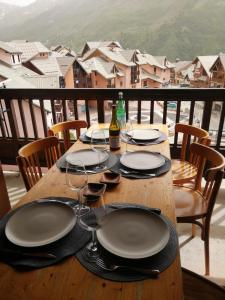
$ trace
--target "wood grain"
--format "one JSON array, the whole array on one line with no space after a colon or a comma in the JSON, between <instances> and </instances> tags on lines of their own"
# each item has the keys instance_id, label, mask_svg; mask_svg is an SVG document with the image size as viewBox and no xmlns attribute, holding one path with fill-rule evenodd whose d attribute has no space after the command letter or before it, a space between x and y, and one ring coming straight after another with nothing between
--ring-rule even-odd
<instances>
[{"instance_id":1,"label":"wood grain","mask_svg":"<svg viewBox=\"0 0 225 300\"><path fill-rule=\"evenodd\" d=\"M122 283L114 282L102 279L84 269L74 257L67 258L61 263L47 268L26 272L19 272L1 262L0 266L0 299L8 300L17 299L25 300L42 299L55 300L59 299L82 300L94 300L98 299L117 300L133 300L166 299L168 300L183 299L181 267L179 253L170 267L160 274L159 278L130 283ZM124 202L144 204L150 207L159 207L165 215L175 223L175 210L172 195L172 179L171 170L169 172L157 178L141 180L134 180L121 178L121 183L113 189L106 192L104 197L106 203ZM67 186L65 180L65 174L60 172L54 165L47 173L21 200L19 205L42 197L53 196L59 196L76 197L73 193ZM154 151L158 151L170 158L169 145L168 141L161 143L161 144L143 147L141 149ZM73 151L79 149L88 148L91 146L77 141L68 151ZM89 175L89 182L98 182L102 174ZM164 125L154 125L153 128L158 128L166 133L168 128ZM136 150L141 148L135 145L128 145L128 149ZM122 142L121 152L125 151L125 146ZM144 124L137 127L146 127Z\"/></svg>"}]
</instances>

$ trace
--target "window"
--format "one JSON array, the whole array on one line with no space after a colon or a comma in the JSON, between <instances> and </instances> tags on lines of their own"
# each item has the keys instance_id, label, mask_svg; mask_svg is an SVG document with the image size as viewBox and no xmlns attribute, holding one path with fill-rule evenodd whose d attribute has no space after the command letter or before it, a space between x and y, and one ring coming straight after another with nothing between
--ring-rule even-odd
<instances>
[{"instance_id":1,"label":"window","mask_svg":"<svg viewBox=\"0 0 225 300\"><path fill-rule=\"evenodd\" d=\"M147 87L147 80L144 80L143 83L143 87Z\"/></svg>"},{"instance_id":2,"label":"window","mask_svg":"<svg viewBox=\"0 0 225 300\"><path fill-rule=\"evenodd\" d=\"M156 67L154 67L154 72L156 75Z\"/></svg>"},{"instance_id":3,"label":"window","mask_svg":"<svg viewBox=\"0 0 225 300\"><path fill-rule=\"evenodd\" d=\"M98 81L96 79L95 85L97 86L98 85Z\"/></svg>"},{"instance_id":4,"label":"window","mask_svg":"<svg viewBox=\"0 0 225 300\"><path fill-rule=\"evenodd\" d=\"M12 55L12 60L15 65L15 58L13 53Z\"/></svg>"},{"instance_id":5,"label":"window","mask_svg":"<svg viewBox=\"0 0 225 300\"><path fill-rule=\"evenodd\" d=\"M20 62L20 56L18 55L17 54L18 62Z\"/></svg>"},{"instance_id":6,"label":"window","mask_svg":"<svg viewBox=\"0 0 225 300\"><path fill-rule=\"evenodd\" d=\"M120 87L124 86L123 85L123 82L121 80L120 82Z\"/></svg>"}]
</instances>

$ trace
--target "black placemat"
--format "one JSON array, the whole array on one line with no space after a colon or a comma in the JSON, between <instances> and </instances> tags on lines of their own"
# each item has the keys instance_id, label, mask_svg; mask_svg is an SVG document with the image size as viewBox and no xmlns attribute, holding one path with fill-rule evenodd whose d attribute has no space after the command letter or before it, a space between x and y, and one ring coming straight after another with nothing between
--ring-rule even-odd
<instances>
[{"instance_id":1,"label":"black placemat","mask_svg":"<svg viewBox=\"0 0 225 300\"><path fill-rule=\"evenodd\" d=\"M107 170L108 169L112 168L118 161L119 157L114 154L110 152L108 152L109 156L107 160L101 164L104 165L106 167L103 171L101 170L96 170L95 166L93 166L85 167L87 171L90 171L97 174ZM69 153L65 153L56 163L56 165L62 172L66 172L66 157L68 154ZM78 175L82 175L84 173L80 172L74 172L74 170L73 169L73 173ZM92 173L88 173L88 175L90 174Z\"/></svg>"},{"instance_id":2,"label":"black placemat","mask_svg":"<svg viewBox=\"0 0 225 300\"><path fill-rule=\"evenodd\" d=\"M91 138L87 136L86 137L86 133L82 133L84 134L80 135L79 139L81 139L79 140L86 144L90 144L91 142ZM95 141L97 145L98 141L99 141L99 144L101 144L101 140L98 140L96 139ZM106 144L109 144L109 140L107 137L106 142Z\"/></svg>"},{"instance_id":3,"label":"black placemat","mask_svg":"<svg viewBox=\"0 0 225 300\"><path fill-rule=\"evenodd\" d=\"M147 179L157 177L169 171L171 167L171 160L166 157L163 155L161 155L165 158L165 162L164 165L158 168L149 170L139 171L136 173L132 173L132 171L136 172L138 170L133 170L129 168L126 167L120 163L120 156L122 155L118 155L118 159L117 162L109 169L113 172L121 174L123 177L135 179ZM120 170L121 168L123 169L131 172L131 174L126 174L122 171ZM150 175L146 175L149 174L155 174L154 176Z\"/></svg>"},{"instance_id":4,"label":"black placemat","mask_svg":"<svg viewBox=\"0 0 225 300\"><path fill-rule=\"evenodd\" d=\"M100 249L99 256L104 260L112 263L124 265L128 265L140 268L142 266L146 269L159 269L160 273L167 269L171 265L175 258L177 253L178 245L178 240L176 231L174 226L171 221L167 219L164 215L161 215L161 218L165 221L169 228L170 232L170 236L169 241L165 248L157 254L153 256L143 259L134 260L121 258L108 252L99 245ZM94 260L88 259L88 250L84 246L80 251L76 253L76 257L79 261L86 269L102 278L114 281L125 282L137 281L151 278L151 275L144 275L134 271L123 269L118 269L114 271L108 271L101 268L96 264ZM140 205L124 204L120 204L119 207L136 207L146 209L146 207ZM111 209L117 205L113 204Z\"/></svg>"},{"instance_id":5,"label":"black placemat","mask_svg":"<svg viewBox=\"0 0 225 300\"><path fill-rule=\"evenodd\" d=\"M41 268L52 265L60 261L66 257L73 255L78 251L89 241L91 236L89 232L88 232L83 229L76 223L73 229L64 237L59 240L47 245L38 247L22 247L15 245L8 240L5 234L5 226L8 220L14 213L20 209L20 207L5 215L0 221L0 260L5 262L15 267ZM26 257L19 254L20 252L33 253L51 253L57 257L55 258ZM67 202L68 205L74 206L78 202L76 202L70 198L54 197L49 197L45 199L55 199L59 201ZM9 250L18 252L18 254L6 253L7 249ZM29 205L31 203L24 204L22 207Z\"/></svg>"},{"instance_id":6,"label":"black placemat","mask_svg":"<svg viewBox=\"0 0 225 300\"><path fill-rule=\"evenodd\" d=\"M150 140L142 140L128 139L126 140L123 136L121 141L126 142L129 144L141 146L154 145L161 143L167 140L168 138L167 134L163 132L159 131L161 135L160 136L160 137L154 140L148 141Z\"/></svg>"}]
</instances>

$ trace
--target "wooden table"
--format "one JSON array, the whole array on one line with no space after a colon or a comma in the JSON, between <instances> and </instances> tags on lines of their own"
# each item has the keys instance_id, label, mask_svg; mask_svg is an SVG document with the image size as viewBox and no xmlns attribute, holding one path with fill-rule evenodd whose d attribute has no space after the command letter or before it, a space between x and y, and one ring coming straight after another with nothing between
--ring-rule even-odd
<instances>
[{"instance_id":1,"label":"wooden table","mask_svg":"<svg viewBox=\"0 0 225 300\"><path fill-rule=\"evenodd\" d=\"M19 272L4 263L0 263L0 300L14 299L27 300L58 300L94 300L98 299L107 300L141 300L166 299L168 300L183 299L182 279L179 252L175 260L168 269L161 273L158 279L152 279L130 283L124 283L114 282L102 279L94 275L81 266L79 262L73 257L69 257L60 263L46 268L24 272ZM166 216L175 223L175 213L172 195L172 181L171 170L162 176L156 178L140 180L134 180L123 178L118 186L111 190L106 192L104 198L107 203L120 202L138 203L152 207L159 207ZM61 196L74 197L73 193L66 185L65 178L65 174L60 172L56 166L53 166L47 173L21 200L19 205L23 204L42 197L53 196ZM168 141L160 144L142 147L134 145L127 145L134 150L141 149L158 151L170 158L169 144ZM84 144L78 141L71 147L70 151L90 147L90 145ZM98 182L102 174L89 175L89 182ZM167 127L164 125L153 125L163 131L167 133ZM124 151L126 145L122 144L120 151Z\"/></svg>"}]
</instances>

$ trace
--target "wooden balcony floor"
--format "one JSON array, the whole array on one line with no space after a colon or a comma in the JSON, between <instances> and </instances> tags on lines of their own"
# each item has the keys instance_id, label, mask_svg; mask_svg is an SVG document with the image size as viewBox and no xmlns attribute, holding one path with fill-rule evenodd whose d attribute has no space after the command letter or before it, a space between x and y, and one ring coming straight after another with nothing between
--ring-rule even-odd
<instances>
[{"instance_id":1,"label":"wooden balcony floor","mask_svg":"<svg viewBox=\"0 0 225 300\"><path fill-rule=\"evenodd\" d=\"M211 226L210 245L210 254L211 274L209 278L219 284L225 287L225 180L224 178L214 210ZM195 272L201 275L204 275L204 252L203 243L200 238L199 234L199 230L197 230L197 236L181 248L181 260L182 266ZM14 171L4 171L4 174L9 195L12 207L19 201L19 200L26 191L22 180L18 172ZM177 227L179 238L180 243L186 240L190 237L191 231L191 225L187 224L178 224Z\"/></svg>"}]
</instances>

